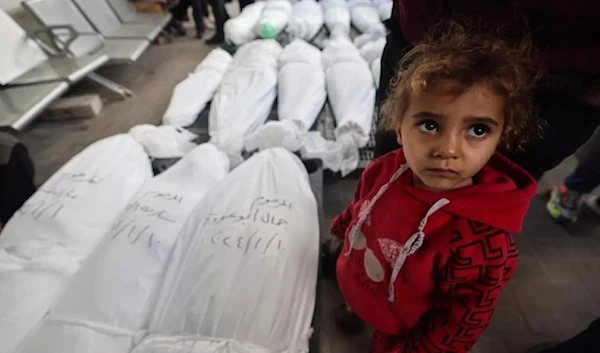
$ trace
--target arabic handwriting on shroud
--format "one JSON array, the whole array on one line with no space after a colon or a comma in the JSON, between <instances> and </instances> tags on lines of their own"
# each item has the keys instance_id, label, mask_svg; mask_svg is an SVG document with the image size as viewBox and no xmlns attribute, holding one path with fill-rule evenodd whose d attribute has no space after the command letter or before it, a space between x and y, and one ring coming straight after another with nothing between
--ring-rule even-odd
<instances>
[{"instance_id":1,"label":"arabic handwriting on shroud","mask_svg":"<svg viewBox=\"0 0 600 353\"><path fill-rule=\"evenodd\" d=\"M220 230L209 237L203 238L204 244L209 243L216 246L224 246L230 249L237 249L243 251L244 256L245 255L251 252L258 252L265 255L270 249L275 249L279 252L282 248L282 240L279 233L270 234L265 236L260 234L260 229L255 229L248 237L246 234L242 235L227 235Z\"/></svg>"},{"instance_id":2,"label":"arabic handwriting on shroud","mask_svg":"<svg viewBox=\"0 0 600 353\"><path fill-rule=\"evenodd\" d=\"M235 211L231 213L224 214L210 213L205 220L204 225L216 225L224 222L239 223L249 222L252 223L259 223L277 226L284 226L288 225L288 221L285 218L276 216L275 213L269 210L292 210L292 204L287 202L285 199L281 200L276 198L270 199L263 197L258 197L251 203L248 212L239 213Z\"/></svg>"},{"instance_id":3,"label":"arabic handwriting on shroud","mask_svg":"<svg viewBox=\"0 0 600 353\"><path fill-rule=\"evenodd\" d=\"M89 175L84 172L76 172L74 173L61 173L58 177L51 185L44 185L25 203L17 213L19 215L31 216L35 221L45 218L52 220L56 219L70 202L78 199L80 195L78 191L79 185L84 184L84 185L95 186L103 180L95 175Z\"/></svg>"}]
</instances>

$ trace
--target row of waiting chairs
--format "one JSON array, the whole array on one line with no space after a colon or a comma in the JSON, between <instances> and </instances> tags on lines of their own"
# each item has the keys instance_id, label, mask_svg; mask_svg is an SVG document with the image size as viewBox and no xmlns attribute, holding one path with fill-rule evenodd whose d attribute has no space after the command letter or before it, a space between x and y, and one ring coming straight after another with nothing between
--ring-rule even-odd
<instances>
[{"instance_id":1,"label":"row of waiting chairs","mask_svg":"<svg viewBox=\"0 0 600 353\"><path fill-rule=\"evenodd\" d=\"M130 64L136 62L172 19L170 14L148 14L138 13L131 3L126 0L29 0L22 2L23 7L45 27L27 34L5 11L0 10L0 80L0 127L9 127L16 130L21 130L37 117L49 105L64 94L72 85L85 78L89 79L125 97L132 93L128 89L93 72L105 64Z\"/></svg>"}]
</instances>

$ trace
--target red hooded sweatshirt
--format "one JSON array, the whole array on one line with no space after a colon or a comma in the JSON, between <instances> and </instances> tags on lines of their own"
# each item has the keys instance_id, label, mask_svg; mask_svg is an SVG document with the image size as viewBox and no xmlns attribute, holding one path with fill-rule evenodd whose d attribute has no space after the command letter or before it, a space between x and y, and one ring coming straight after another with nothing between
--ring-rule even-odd
<instances>
[{"instance_id":1,"label":"red hooded sweatshirt","mask_svg":"<svg viewBox=\"0 0 600 353\"><path fill-rule=\"evenodd\" d=\"M344 247L337 263L337 275L339 286L347 302L357 315L376 330L371 347L371 353L451 352L455 353L468 352L489 323L501 290L512 275L516 267L518 252L510 233L519 232L530 202L536 191L536 181L523 170L499 154L495 154L484 168L474 178L473 186L446 192L434 192L414 187L412 173L406 164L403 151L399 149L373 161L363 173L357 186L354 202L333 221L331 232L344 240Z\"/></svg>"}]
</instances>

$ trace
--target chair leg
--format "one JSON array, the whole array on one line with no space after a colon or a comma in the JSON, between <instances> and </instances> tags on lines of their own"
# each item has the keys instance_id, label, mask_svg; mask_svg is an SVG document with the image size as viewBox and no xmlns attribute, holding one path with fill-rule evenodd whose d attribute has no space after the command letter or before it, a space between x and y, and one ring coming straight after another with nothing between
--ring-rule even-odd
<instances>
[{"instance_id":1,"label":"chair leg","mask_svg":"<svg viewBox=\"0 0 600 353\"><path fill-rule=\"evenodd\" d=\"M123 99L130 97L134 95L132 91L125 87L117 83L95 73L91 73L86 77L91 80L115 93L119 94Z\"/></svg>"}]
</instances>

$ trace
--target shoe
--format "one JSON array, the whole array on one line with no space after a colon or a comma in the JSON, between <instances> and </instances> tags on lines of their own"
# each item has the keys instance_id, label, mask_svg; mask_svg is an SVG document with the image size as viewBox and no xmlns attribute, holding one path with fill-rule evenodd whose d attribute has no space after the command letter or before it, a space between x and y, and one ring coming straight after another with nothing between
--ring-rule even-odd
<instances>
[{"instance_id":1,"label":"shoe","mask_svg":"<svg viewBox=\"0 0 600 353\"><path fill-rule=\"evenodd\" d=\"M525 353L544 353L545 351L555 347L558 345L558 342L545 342L536 345L528 349Z\"/></svg>"},{"instance_id":2,"label":"shoe","mask_svg":"<svg viewBox=\"0 0 600 353\"><path fill-rule=\"evenodd\" d=\"M185 28L181 22L175 22L173 25L174 30L176 34L177 35L181 36L185 36L187 32Z\"/></svg>"},{"instance_id":3,"label":"shoe","mask_svg":"<svg viewBox=\"0 0 600 353\"><path fill-rule=\"evenodd\" d=\"M585 200L585 204L587 207L589 209L599 216L600 216L600 196L595 195L591 195Z\"/></svg>"},{"instance_id":4,"label":"shoe","mask_svg":"<svg viewBox=\"0 0 600 353\"><path fill-rule=\"evenodd\" d=\"M197 39L202 39L204 35L204 32L198 32L195 37Z\"/></svg>"},{"instance_id":5,"label":"shoe","mask_svg":"<svg viewBox=\"0 0 600 353\"><path fill-rule=\"evenodd\" d=\"M360 333L365 330L366 326L365 322L360 319L345 302L334 309L334 316L337 327L346 335L352 336Z\"/></svg>"},{"instance_id":6,"label":"shoe","mask_svg":"<svg viewBox=\"0 0 600 353\"><path fill-rule=\"evenodd\" d=\"M551 192L549 200L546 205L546 208L550 216L562 224L568 225L576 222L581 209L582 194L578 192L570 190L564 186L554 187Z\"/></svg>"},{"instance_id":7,"label":"shoe","mask_svg":"<svg viewBox=\"0 0 600 353\"><path fill-rule=\"evenodd\" d=\"M212 37L204 42L209 45L213 45L220 44L224 42L224 34L217 33Z\"/></svg>"}]
</instances>

